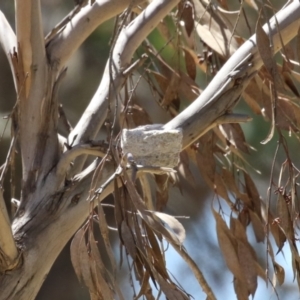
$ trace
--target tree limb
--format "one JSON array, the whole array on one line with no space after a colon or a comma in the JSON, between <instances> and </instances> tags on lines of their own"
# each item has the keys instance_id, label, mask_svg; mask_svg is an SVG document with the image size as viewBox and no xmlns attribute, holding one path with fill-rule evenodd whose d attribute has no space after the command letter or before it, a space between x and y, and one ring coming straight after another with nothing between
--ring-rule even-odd
<instances>
[{"instance_id":1,"label":"tree limb","mask_svg":"<svg viewBox=\"0 0 300 300\"><path fill-rule=\"evenodd\" d=\"M20 300L34 300L44 280L57 257L67 242L86 219L90 211L90 203L86 201L90 192L90 186L93 174L90 174L76 184L59 190L55 186L56 192L49 196L49 191L51 184L55 184L54 177L48 176L48 183L43 190L44 194L39 193L39 201L31 201L29 206L20 218L15 219L13 225L13 233L18 246L22 252L22 263L21 267L7 273L0 279L1 287L1 299ZM99 183L100 186L110 175L114 173L114 167L112 163L107 163L102 178ZM113 192L114 184L109 184L99 197L100 202L112 192Z\"/></svg>"},{"instance_id":2,"label":"tree limb","mask_svg":"<svg viewBox=\"0 0 300 300\"><path fill-rule=\"evenodd\" d=\"M73 54L90 34L101 24L125 10L130 4L136 5L145 1L146 0L98 0L92 5L88 5L82 8L79 13L74 16L61 32L60 32L51 40L47 46L47 54L51 65L59 70L66 65L67 62Z\"/></svg>"},{"instance_id":3,"label":"tree limb","mask_svg":"<svg viewBox=\"0 0 300 300\"><path fill-rule=\"evenodd\" d=\"M23 73L23 78L26 78L25 82L19 83L23 85L18 92L20 100L19 109L20 142L22 151L22 159L23 181L26 183L30 175L37 167L34 162L36 157L36 150L40 147L39 142L41 131L41 127L44 122L43 106L45 108L52 86L48 77L48 70L46 58L42 23L41 16L40 1L34 0L15 0L16 12L16 28L18 44L18 60L21 66L18 72ZM46 89L50 87L50 91Z\"/></svg>"},{"instance_id":4,"label":"tree limb","mask_svg":"<svg viewBox=\"0 0 300 300\"><path fill-rule=\"evenodd\" d=\"M256 36L254 35L239 48L224 65L200 96L187 108L172 120L162 127L168 130L182 128L183 132L183 148L187 147L205 133L207 130L218 118L227 113L228 107L243 90L250 81L251 77L245 79L237 89L232 89L232 82L226 83L234 70L245 58L252 56L251 60L243 71L241 75L245 75L250 74L260 69L263 63L258 51L256 41ZM269 33L268 24L264 24L263 28L267 35L273 36L274 53L278 52L281 48L297 35L300 24L300 5L299 1L295 1L277 13L270 21L271 32ZM216 93L222 89L222 94L218 97L214 97Z\"/></svg>"},{"instance_id":5,"label":"tree limb","mask_svg":"<svg viewBox=\"0 0 300 300\"><path fill-rule=\"evenodd\" d=\"M108 60L101 82L96 92L87 108L68 139L72 141L76 135L75 144L86 141L95 137L107 117L108 107L113 107L119 92L126 78L122 72L129 66L134 53L142 42L157 25L173 8L180 0L155 0L148 5L142 13L138 16L127 26L122 30L117 40L113 51L111 60ZM83 158L78 164L78 168L82 167L84 160Z\"/></svg>"}]
</instances>

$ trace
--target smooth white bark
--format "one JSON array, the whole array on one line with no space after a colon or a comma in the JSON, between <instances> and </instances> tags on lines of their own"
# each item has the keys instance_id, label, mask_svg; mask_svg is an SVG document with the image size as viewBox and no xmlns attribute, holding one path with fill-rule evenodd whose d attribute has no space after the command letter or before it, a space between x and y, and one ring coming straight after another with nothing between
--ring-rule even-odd
<instances>
[{"instance_id":1,"label":"smooth white bark","mask_svg":"<svg viewBox=\"0 0 300 300\"><path fill-rule=\"evenodd\" d=\"M244 72L250 74L260 69L263 64L257 48L256 39L255 34L239 48L224 65L220 71L216 75L207 87L195 101L181 113L165 125L163 128L168 129L182 128L183 132L183 148L185 148L206 132L208 127L216 122L216 120L226 112L226 107L233 99L234 91L230 92L229 89L225 89L222 97L211 101L217 92L221 89L228 79L229 75L242 60L249 55L252 55L251 64ZM271 30L270 35L273 39L274 53L278 52L281 48L296 36L300 25L300 1L295 1L276 14L278 29L274 16L270 21ZM267 35L269 35L269 28L267 23L263 27ZM240 92L246 87L245 83Z\"/></svg>"},{"instance_id":2,"label":"smooth white bark","mask_svg":"<svg viewBox=\"0 0 300 300\"><path fill-rule=\"evenodd\" d=\"M17 45L16 38L15 34L7 20L1 10L0 12L0 44L6 55L9 63L13 78L16 91L17 89L17 81L11 57L13 54L17 49Z\"/></svg>"},{"instance_id":3,"label":"smooth white bark","mask_svg":"<svg viewBox=\"0 0 300 300\"><path fill-rule=\"evenodd\" d=\"M64 67L69 59L91 33L101 24L119 14L123 11L130 5L135 6L145 1L146 0L97 0L92 6L88 5L82 8L80 12L74 16L72 20L66 25L64 29L51 40L47 46L47 52L51 65L58 70Z\"/></svg>"}]
</instances>

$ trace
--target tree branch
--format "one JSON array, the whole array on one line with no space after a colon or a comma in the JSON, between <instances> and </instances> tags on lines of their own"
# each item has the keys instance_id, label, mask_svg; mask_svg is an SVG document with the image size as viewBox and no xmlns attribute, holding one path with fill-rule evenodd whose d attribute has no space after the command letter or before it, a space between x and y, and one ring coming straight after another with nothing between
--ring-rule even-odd
<instances>
[{"instance_id":1,"label":"tree branch","mask_svg":"<svg viewBox=\"0 0 300 300\"><path fill-rule=\"evenodd\" d=\"M69 140L73 140L76 135L75 144L86 141L95 137L107 117L108 107L113 107L119 92L126 79L123 72L130 64L132 58L135 51L146 37L157 25L173 8L180 0L155 0L148 5L142 13L138 16L127 26L122 30L116 42L112 55L112 59L108 61L99 87L81 118L70 135ZM78 164L78 168L82 167L84 161L84 157Z\"/></svg>"},{"instance_id":2,"label":"tree branch","mask_svg":"<svg viewBox=\"0 0 300 300\"><path fill-rule=\"evenodd\" d=\"M251 56L249 63L241 73L240 76L246 76L260 69L263 63L258 51L256 41L256 36L254 35L239 48L231 57L213 79L203 92L193 103L177 116L162 127L168 130L182 128L183 132L183 148L185 148L195 141L207 131L207 128L212 126L216 123L218 118L227 113L228 107L232 108L236 99L250 81L252 76L245 78L240 86L233 87L234 81L228 81L230 75L245 58ZM269 33L268 24L265 24L263 28L267 35L273 36L274 53L278 52L281 48L297 35L300 24L300 5L299 1L295 1L277 13L270 21L271 32ZM222 94L217 97L214 96L222 89Z\"/></svg>"},{"instance_id":3,"label":"tree branch","mask_svg":"<svg viewBox=\"0 0 300 300\"><path fill-rule=\"evenodd\" d=\"M48 69L46 60L43 30L41 16L40 1L36 0L15 0L16 12L16 28L18 44L18 61L22 67L18 71L23 73L23 78L26 78L25 82L19 83L23 85L18 92L20 100L19 103L19 115L20 139L22 159L23 181L26 182L32 171L38 167L34 163L36 156L36 151L39 147L39 140L41 136L41 127L44 122L43 106L45 108L51 92L52 86L48 77Z\"/></svg>"},{"instance_id":4,"label":"tree branch","mask_svg":"<svg viewBox=\"0 0 300 300\"><path fill-rule=\"evenodd\" d=\"M14 82L15 88L17 91L17 82L15 74L15 70L12 62L11 55L17 48L17 45L16 38L15 34L4 15L1 10L0 13L0 44L4 51L7 57L11 70Z\"/></svg>"},{"instance_id":5,"label":"tree branch","mask_svg":"<svg viewBox=\"0 0 300 300\"><path fill-rule=\"evenodd\" d=\"M96 142L91 142L89 143L76 145L69 150L63 154L58 164L57 165L56 170L57 176L65 175L72 161L77 157L81 155L90 155L104 157L107 151L107 146L108 145L103 142L98 143Z\"/></svg>"},{"instance_id":6,"label":"tree branch","mask_svg":"<svg viewBox=\"0 0 300 300\"><path fill-rule=\"evenodd\" d=\"M22 249L23 265L19 268L15 269L13 274L8 274L1 278L1 286L6 288L1 289L1 299L24 300L33 300L38 292L45 278L57 257L67 242L86 219L90 212L90 203L86 201L90 192L90 186L93 174L90 174L72 185L58 189L56 183L55 176L48 176L47 181L40 192L36 193L36 197L35 201L30 201L30 207L24 211L23 215L15 219L13 225L13 233L18 246ZM99 185L103 184L114 172L114 164L106 162ZM100 202L113 192L114 186L111 182L106 188L99 197Z\"/></svg>"},{"instance_id":7,"label":"tree branch","mask_svg":"<svg viewBox=\"0 0 300 300\"><path fill-rule=\"evenodd\" d=\"M73 17L63 30L52 39L47 46L47 54L50 61L50 64L59 70L66 65L67 62L73 54L90 34L101 24L125 10L130 4L136 5L145 1L146 0L98 0L92 5L88 5L81 9L81 11Z\"/></svg>"}]
</instances>

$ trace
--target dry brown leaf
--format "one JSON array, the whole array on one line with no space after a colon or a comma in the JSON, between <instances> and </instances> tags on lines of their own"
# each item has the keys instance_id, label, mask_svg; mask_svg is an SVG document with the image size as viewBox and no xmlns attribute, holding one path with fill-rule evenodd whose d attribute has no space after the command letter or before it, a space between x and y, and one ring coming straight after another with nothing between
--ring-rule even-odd
<instances>
[{"instance_id":1,"label":"dry brown leaf","mask_svg":"<svg viewBox=\"0 0 300 300\"><path fill-rule=\"evenodd\" d=\"M79 275L78 279L87 286L90 293L94 295L98 295L97 286L96 288L95 283L93 280L92 272L90 262L90 258L86 244L85 239L85 232L84 228L80 228L75 235L71 245L71 260L75 269L76 266L75 272Z\"/></svg>"},{"instance_id":2,"label":"dry brown leaf","mask_svg":"<svg viewBox=\"0 0 300 300\"><path fill-rule=\"evenodd\" d=\"M182 47L181 45L181 49L183 49L185 53L187 52L191 59L193 59L194 64L195 66L200 68L203 72L206 72L207 70L207 65L205 61L201 62L199 60L199 55L192 49L183 45ZM191 79L192 80L191 83L195 80Z\"/></svg>"},{"instance_id":3,"label":"dry brown leaf","mask_svg":"<svg viewBox=\"0 0 300 300\"><path fill-rule=\"evenodd\" d=\"M191 102L192 102L197 98L198 98L202 91L195 81L192 80L188 75L183 72L179 71L179 75L181 79L179 83L179 92L180 98L185 99L186 99Z\"/></svg>"},{"instance_id":4,"label":"dry brown leaf","mask_svg":"<svg viewBox=\"0 0 300 300\"><path fill-rule=\"evenodd\" d=\"M263 242L265 238L265 233L264 226L261 219L260 219L256 213L249 209L250 217L252 224L253 229L256 239L257 242Z\"/></svg>"},{"instance_id":5,"label":"dry brown leaf","mask_svg":"<svg viewBox=\"0 0 300 300\"><path fill-rule=\"evenodd\" d=\"M235 179L233 174L228 169L224 168L222 168L221 175L223 181L227 187L229 191L233 192L237 197L240 193L236 185Z\"/></svg>"},{"instance_id":6,"label":"dry brown leaf","mask_svg":"<svg viewBox=\"0 0 300 300\"><path fill-rule=\"evenodd\" d=\"M181 72L180 71L178 75L172 68L172 70L168 70L169 77L167 77L157 72L151 71L153 70L148 70L149 73L153 74L163 94L165 93L168 87L172 74L174 74L180 78L177 89L177 91L179 94L180 98L183 98L188 100L191 102L195 100L200 94L201 90L197 85L189 76L184 73Z\"/></svg>"},{"instance_id":7,"label":"dry brown leaf","mask_svg":"<svg viewBox=\"0 0 300 300\"><path fill-rule=\"evenodd\" d=\"M278 253L282 250L282 249L286 240L286 236L285 235L281 228L279 227L278 222L274 221L274 218L272 217L270 218L269 219L270 229L273 236L276 244L278 248L277 254Z\"/></svg>"},{"instance_id":8,"label":"dry brown leaf","mask_svg":"<svg viewBox=\"0 0 300 300\"><path fill-rule=\"evenodd\" d=\"M169 176L166 174L162 174L164 175L155 175L156 187L156 209L157 211L161 211L165 208L169 197L168 188L168 184Z\"/></svg>"},{"instance_id":9,"label":"dry brown leaf","mask_svg":"<svg viewBox=\"0 0 300 300\"><path fill-rule=\"evenodd\" d=\"M185 150L181 152L180 153L180 159L177 169L178 167L178 171L183 178L193 187L197 186L196 185L195 179L193 174L190 169L189 162L190 159L188 155L186 150Z\"/></svg>"},{"instance_id":10,"label":"dry brown leaf","mask_svg":"<svg viewBox=\"0 0 300 300\"><path fill-rule=\"evenodd\" d=\"M136 189L133 183L126 172L123 173L125 185L129 194L133 204L142 218L152 229L161 234L169 241L172 241L174 244L181 245L176 235L172 232L163 226L160 222L156 220L156 218L151 211L147 210L144 203L141 198Z\"/></svg>"},{"instance_id":11,"label":"dry brown leaf","mask_svg":"<svg viewBox=\"0 0 300 300\"><path fill-rule=\"evenodd\" d=\"M179 6L179 16L182 21L184 21L184 25L188 36L190 36L194 28L194 7L193 2L187 1L181 1L178 6Z\"/></svg>"},{"instance_id":12,"label":"dry brown leaf","mask_svg":"<svg viewBox=\"0 0 300 300\"><path fill-rule=\"evenodd\" d=\"M243 171L245 183L246 191L250 199L251 199L253 211L254 210L261 221L262 218L261 217L261 203L259 194L255 185L253 181L249 175L244 171Z\"/></svg>"},{"instance_id":13,"label":"dry brown leaf","mask_svg":"<svg viewBox=\"0 0 300 300\"><path fill-rule=\"evenodd\" d=\"M256 260L255 262L255 266L257 275L260 277L267 283L267 279L266 272L260 265Z\"/></svg>"},{"instance_id":14,"label":"dry brown leaf","mask_svg":"<svg viewBox=\"0 0 300 300\"><path fill-rule=\"evenodd\" d=\"M299 62L300 60L300 26L297 33L296 45L296 49L298 60Z\"/></svg>"},{"instance_id":15,"label":"dry brown leaf","mask_svg":"<svg viewBox=\"0 0 300 300\"><path fill-rule=\"evenodd\" d=\"M218 213L213 210L213 212L216 222L216 228L218 240L219 245L223 256L227 266L234 276L242 282L245 282L245 278L241 270L237 254L237 243L234 237L227 226L225 222Z\"/></svg>"},{"instance_id":16,"label":"dry brown leaf","mask_svg":"<svg viewBox=\"0 0 300 300\"><path fill-rule=\"evenodd\" d=\"M190 52L183 48L185 61L185 65L186 67L187 73L193 81L194 79L195 81L197 71L196 69L196 65L194 59L190 53Z\"/></svg>"},{"instance_id":17,"label":"dry brown leaf","mask_svg":"<svg viewBox=\"0 0 300 300\"><path fill-rule=\"evenodd\" d=\"M147 71L150 72L153 76L154 74L155 79L157 82L159 86L159 87L163 94L165 93L168 87L169 82L168 78L160 73L150 70Z\"/></svg>"},{"instance_id":18,"label":"dry brown leaf","mask_svg":"<svg viewBox=\"0 0 300 300\"><path fill-rule=\"evenodd\" d=\"M297 132L300 130L300 107L296 104L292 102L287 98L283 97L279 97L278 102L278 113L279 111L277 126L278 126L283 129L288 130L292 129Z\"/></svg>"},{"instance_id":19,"label":"dry brown leaf","mask_svg":"<svg viewBox=\"0 0 300 300\"><path fill-rule=\"evenodd\" d=\"M161 70L161 73L156 72L148 69L148 73L153 74L162 92L164 93L168 87L169 81L174 74L180 78L179 82L178 91L180 98L186 99L191 102L195 100L200 94L201 90L194 80L191 79L185 72L177 71L168 65L161 57L157 52L152 49L148 51L154 56L157 61L156 65L159 70ZM185 48L188 49L190 48Z\"/></svg>"},{"instance_id":20,"label":"dry brown leaf","mask_svg":"<svg viewBox=\"0 0 300 300\"><path fill-rule=\"evenodd\" d=\"M145 242L144 233L141 229L141 226L139 221L135 216L133 219L134 228L131 230L134 230L135 236L136 247L138 251L138 252L143 258L147 257L147 251ZM148 270L150 270L149 267Z\"/></svg>"},{"instance_id":21,"label":"dry brown leaf","mask_svg":"<svg viewBox=\"0 0 300 300\"><path fill-rule=\"evenodd\" d=\"M166 264L164 260L160 261L157 260L155 256L155 254L152 248L151 247L147 247L147 258L149 261L149 265L152 271L151 271L153 275L153 270L159 274L166 280L171 281L170 277L166 268Z\"/></svg>"},{"instance_id":22,"label":"dry brown leaf","mask_svg":"<svg viewBox=\"0 0 300 300\"><path fill-rule=\"evenodd\" d=\"M274 262L274 270L277 281L279 285L282 285L284 283L285 277L285 272L284 268L280 265L278 263Z\"/></svg>"},{"instance_id":23,"label":"dry brown leaf","mask_svg":"<svg viewBox=\"0 0 300 300\"><path fill-rule=\"evenodd\" d=\"M281 90L283 87L281 76L280 76L278 71L277 66L273 58L273 50L271 47L272 45L267 34L266 34L261 25L259 19L258 20L256 26L256 40L259 53L266 68L271 77L273 82L277 89Z\"/></svg>"},{"instance_id":24,"label":"dry brown leaf","mask_svg":"<svg viewBox=\"0 0 300 300\"><path fill-rule=\"evenodd\" d=\"M155 273L155 278L159 284L161 289L165 295L167 299L182 300L189 300L190 298L174 284L167 281L157 273L156 275Z\"/></svg>"},{"instance_id":25,"label":"dry brown leaf","mask_svg":"<svg viewBox=\"0 0 300 300\"><path fill-rule=\"evenodd\" d=\"M168 83L167 89L165 90L163 98L161 104L163 107L167 107L172 104L172 102L178 99L178 90L180 79L180 78L177 74L173 73L170 80Z\"/></svg>"},{"instance_id":26,"label":"dry brown leaf","mask_svg":"<svg viewBox=\"0 0 300 300\"><path fill-rule=\"evenodd\" d=\"M251 204L251 202L247 194L243 193L240 192L236 185L235 180L233 175L230 171L225 168L222 168L222 171L221 176L223 181L227 187L228 190L235 194L238 199L248 206L252 205ZM249 222L247 220L247 226ZM247 219L249 220L248 216ZM245 211L242 212L245 213ZM241 215L241 214L242 213L238 214Z\"/></svg>"},{"instance_id":27,"label":"dry brown leaf","mask_svg":"<svg viewBox=\"0 0 300 300\"><path fill-rule=\"evenodd\" d=\"M175 233L180 243L183 243L186 237L185 229L184 228L180 222L174 217L170 215L164 213L158 212L153 212L154 214Z\"/></svg>"},{"instance_id":28,"label":"dry brown leaf","mask_svg":"<svg viewBox=\"0 0 300 300\"><path fill-rule=\"evenodd\" d=\"M247 227L250 223L250 218L249 211L248 209L244 209L239 213L238 218L239 220L244 227Z\"/></svg>"},{"instance_id":29,"label":"dry brown leaf","mask_svg":"<svg viewBox=\"0 0 300 300\"><path fill-rule=\"evenodd\" d=\"M231 215L230 222L230 230L234 236L238 239L243 241L247 243L247 240L246 229L238 219L234 218Z\"/></svg>"},{"instance_id":30,"label":"dry brown leaf","mask_svg":"<svg viewBox=\"0 0 300 300\"><path fill-rule=\"evenodd\" d=\"M142 295L145 295L146 299L153 300L155 300L155 298L152 294L152 292L151 288L149 284L150 275L149 272L146 271L144 274L142 281L141 287L139 292L135 298L134 296L134 300L138 300Z\"/></svg>"},{"instance_id":31,"label":"dry brown leaf","mask_svg":"<svg viewBox=\"0 0 300 300\"><path fill-rule=\"evenodd\" d=\"M134 260L136 259L137 251L133 234L128 226L124 220L121 225L121 237L125 247L127 251L133 259Z\"/></svg>"},{"instance_id":32,"label":"dry brown leaf","mask_svg":"<svg viewBox=\"0 0 300 300\"><path fill-rule=\"evenodd\" d=\"M277 100L276 121L276 126L282 129L286 130L290 130L290 128L297 132L300 128L300 107L295 103L291 101L286 97L279 95ZM258 98L263 108L264 116L271 120L273 111L272 107L272 103L271 103L269 94L264 90L262 90Z\"/></svg>"},{"instance_id":33,"label":"dry brown leaf","mask_svg":"<svg viewBox=\"0 0 300 300\"><path fill-rule=\"evenodd\" d=\"M246 229L240 221L241 220L231 217L230 220L230 230L236 239L242 241L248 248L255 262L257 258L256 255L256 254L254 250L249 243L247 237L246 233Z\"/></svg>"},{"instance_id":34,"label":"dry brown leaf","mask_svg":"<svg viewBox=\"0 0 300 300\"><path fill-rule=\"evenodd\" d=\"M71 243L70 252L71 261L76 274L79 281L82 282L83 282L81 267L80 249L81 247L85 248L84 242L85 244L85 238L84 236L85 232L83 228L80 228L76 233L73 238Z\"/></svg>"},{"instance_id":35,"label":"dry brown leaf","mask_svg":"<svg viewBox=\"0 0 300 300\"><path fill-rule=\"evenodd\" d=\"M156 238L153 232L146 223L145 226L145 228L147 232L147 236L150 243L151 247L147 247L147 252L149 253L150 248L152 253L153 258L154 266L156 266L157 271L165 278L168 278L168 274L165 265L165 260L162 254ZM159 271L158 269L157 267L159 267Z\"/></svg>"},{"instance_id":36,"label":"dry brown leaf","mask_svg":"<svg viewBox=\"0 0 300 300\"><path fill-rule=\"evenodd\" d=\"M282 72L281 73L283 77L284 82L289 89L293 92L296 97L300 97L300 95L297 88L294 83L292 79L291 72L289 71L283 71L284 68L282 68ZM286 64L285 60L283 63Z\"/></svg>"},{"instance_id":37,"label":"dry brown leaf","mask_svg":"<svg viewBox=\"0 0 300 300\"><path fill-rule=\"evenodd\" d=\"M287 238L291 241L292 241L295 239L294 234L293 224L291 218L290 212L289 211L288 204L282 195L279 192L277 202L277 214L279 217L279 225L281 226L285 233Z\"/></svg>"},{"instance_id":38,"label":"dry brown leaf","mask_svg":"<svg viewBox=\"0 0 300 300\"><path fill-rule=\"evenodd\" d=\"M243 201L243 203L249 207L250 205L251 207L251 202L247 194L243 193L241 193L237 187L232 173L227 170L228 169L222 168L222 174L221 172L222 179L227 187L229 191L233 192L239 200ZM247 220L247 222L242 224L250 223L249 222L249 216ZM244 210L243 212L245 212Z\"/></svg>"},{"instance_id":39,"label":"dry brown leaf","mask_svg":"<svg viewBox=\"0 0 300 300\"><path fill-rule=\"evenodd\" d=\"M232 124L223 124L219 126L220 130L228 142L229 142L236 148L248 154L249 150L246 144L245 137L243 131L239 123L234 123Z\"/></svg>"},{"instance_id":40,"label":"dry brown leaf","mask_svg":"<svg viewBox=\"0 0 300 300\"><path fill-rule=\"evenodd\" d=\"M90 240L90 249L91 249L89 257L90 257L90 261L91 273L93 278L93 282L97 285L97 292L98 296L100 294L104 300L113 300L114 298L113 292L113 288L108 277L108 272L105 267L101 259L98 247L97 246L93 233L91 232L89 236Z\"/></svg>"},{"instance_id":41,"label":"dry brown leaf","mask_svg":"<svg viewBox=\"0 0 300 300\"><path fill-rule=\"evenodd\" d=\"M136 104L132 105L129 105L126 109L126 112L124 106L120 114L120 123L122 127L130 129L134 128L138 126L147 125L152 123L148 114L143 108Z\"/></svg>"},{"instance_id":42,"label":"dry brown leaf","mask_svg":"<svg viewBox=\"0 0 300 300\"><path fill-rule=\"evenodd\" d=\"M259 88L254 78L253 78L247 86L243 94L243 97L245 101L253 112L258 115L261 115L261 108L259 104L258 105L259 97L258 98L259 94L258 95Z\"/></svg>"},{"instance_id":43,"label":"dry brown leaf","mask_svg":"<svg viewBox=\"0 0 300 300\"><path fill-rule=\"evenodd\" d=\"M274 82L277 86L277 88L282 86L282 81L277 69L275 62L273 58L273 52L271 47L271 43L268 36L263 29L261 25L259 19L256 25L256 40L259 53L266 68Z\"/></svg>"},{"instance_id":44,"label":"dry brown leaf","mask_svg":"<svg viewBox=\"0 0 300 300\"><path fill-rule=\"evenodd\" d=\"M216 167L216 165L213 153L213 135L212 133L208 133L201 137L200 142L200 146L198 151L196 154L196 159L197 165L202 175L209 186L213 189L214 176Z\"/></svg>"},{"instance_id":45,"label":"dry brown leaf","mask_svg":"<svg viewBox=\"0 0 300 300\"><path fill-rule=\"evenodd\" d=\"M236 278L234 278L234 289L238 300L249 300L248 296L249 294L247 287L247 285L243 282L242 282Z\"/></svg>"},{"instance_id":46,"label":"dry brown leaf","mask_svg":"<svg viewBox=\"0 0 300 300\"><path fill-rule=\"evenodd\" d=\"M224 183L220 174L219 173L215 173L214 180L214 191L225 200L230 207L233 207L233 204L229 198L226 187Z\"/></svg>"},{"instance_id":47,"label":"dry brown leaf","mask_svg":"<svg viewBox=\"0 0 300 300\"><path fill-rule=\"evenodd\" d=\"M228 57L232 55L239 47L238 42L233 38L231 39L233 33L227 27L224 22L220 17L210 9L208 9L199 1L194 1L196 19L195 20L195 25L196 31L199 36L208 46L219 54L223 57ZM227 44L231 40L230 45Z\"/></svg>"},{"instance_id":48,"label":"dry brown leaf","mask_svg":"<svg viewBox=\"0 0 300 300\"><path fill-rule=\"evenodd\" d=\"M107 223L105 217L105 216L101 203L98 203L98 215L100 232L104 242L105 248L110 260L111 265L113 270L113 274L115 274L116 270L116 263L115 261L113 252L109 238L109 233Z\"/></svg>"},{"instance_id":49,"label":"dry brown leaf","mask_svg":"<svg viewBox=\"0 0 300 300\"><path fill-rule=\"evenodd\" d=\"M272 50L270 41L268 36L263 29L261 25L259 19L256 25L256 38L257 46L259 53L266 68L271 76L273 76L274 72L273 52Z\"/></svg>"},{"instance_id":50,"label":"dry brown leaf","mask_svg":"<svg viewBox=\"0 0 300 300\"><path fill-rule=\"evenodd\" d=\"M257 288L257 274L256 270L255 261L253 258L252 252L250 249L251 246L240 240L237 241L238 245L238 254L239 264L242 271L246 279L248 291L254 297L255 292Z\"/></svg>"}]
</instances>

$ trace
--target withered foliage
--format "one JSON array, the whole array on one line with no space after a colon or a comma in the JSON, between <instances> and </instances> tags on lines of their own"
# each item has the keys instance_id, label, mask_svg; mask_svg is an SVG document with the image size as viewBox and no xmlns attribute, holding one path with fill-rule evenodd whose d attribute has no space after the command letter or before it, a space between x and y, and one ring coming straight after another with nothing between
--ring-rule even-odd
<instances>
[{"instance_id":1,"label":"withered foliage","mask_svg":"<svg viewBox=\"0 0 300 300\"><path fill-rule=\"evenodd\" d=\"M290 265L300 289L300 263L297 239L299 208L297 191L299 170L289 154L285 131L299 139L300 115L298 84L300 79L298 59L300 54L300 37L285 47L275 61L272 43L260 25L267 20L254 1L245 1L234 14L227 14L229 5L226 1L218 1L218 8L213 0L205 7L201 1L183 0L173 12L157 27L157 32L165 42L164 48L173 53L173 63L148 41L139 49L149 55L146 65L138 71L149 85L157 103L172 119L186 106L197 98L205 86L198 78L204 78L207 83L228 58L254 31L257 35L257 46L264 65L244 91L243 99L254 114L262 116L271 123L268 136L261 142L266 143L276 136L279 149L284 151L286 159L282 164L279 174L274 171L279 162L275 152L270 177L269 196L262 198L252 177L253 169L248 161L249 156L253 153L239 124L224 124L214 128L181 153L178 171L193 187L195 183L191 165L196 166L203 179L215 195L211 200L211 217L215 219L217 237L224 260L233 277L233 286L238 299L243 300L255 295L259 276L274 287L284 284L286 270L276 262L276 254L282 251L285 244L289 246L292 259ZM171 277L166 265L164 240L171 244L189 265L209 299L215 299L200 270L184 249L185 230L178 220L171 216L163 213L168 201L168 191L171 184L178 184L178 176L171 173L153 175L154 193L144 175L134 176L124 167L115 177L114 204L115 225L119 236L121 252L129 257L131 274L140 284L139 290L135 292L134 299L155 299L153 288L168 299L189 299L190 295ZM109 239L103 208L92 206L90 219L75 235L71 248L72 260L77 276L89 289L92 299L124 299L121 292L117 287L115 275L117 269ZM136 86L128 79L125 90L125 99L120 122L122 128L132 128L152 121L146 111L134 102L128 91ZM93 233L94 219L98 220L105 250L110 260L110 267L106 268L99 253ZM248 227L252 227L257 243L264 243L266 264L262 266L248 236ZM256 12L257 22L251 25L247 18L249 9ZM121 154L115 153L116 166L120 164ZM240 34L247 29L246 37ZM238 29L238 22L244 30Z\"/></svg>"}]
</instances>

